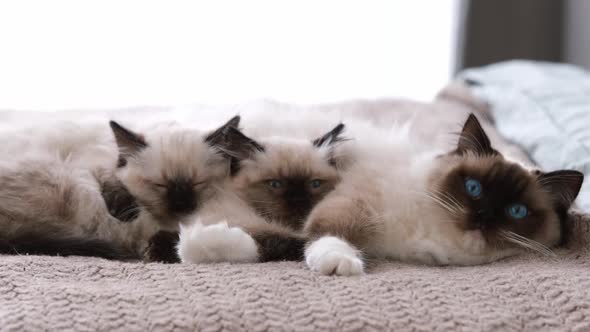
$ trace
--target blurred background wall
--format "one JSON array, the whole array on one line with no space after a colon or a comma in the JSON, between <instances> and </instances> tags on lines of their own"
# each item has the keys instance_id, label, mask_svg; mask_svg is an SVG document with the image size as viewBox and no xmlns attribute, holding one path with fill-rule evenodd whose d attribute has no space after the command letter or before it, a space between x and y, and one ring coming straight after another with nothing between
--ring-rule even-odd
<instances>
[{"instance_id":1,"label":"blurred background wall","mask_svg":"<svg viewBox=\"0 0 590 332\"><path fill-rule=\"evenodd\" d=\"M469 67L475 67L515 58L574 63L590 70L590 1L582 0L463 0L460 7L461 18L459 34L457 70Z\"/></svg>"},{"instance_id":2,"label":"blurred background wall","mask_svg":"<svg viewBox=\"0 0 590 332\"><path fill-rule=\"evenodd\" d=\"M461 69L516 58L569 62L590 68L590 0L371 0L304 0L279 2L275 0L220 0L216 1L118 0L87 1L79 0L21 0L17 1L0 1L0 108L49 110L65 108L99 108L132 106L140 104L161 105L200 103L235 104L258 98L271 98L287 102L306 103L334 102L347 99L401 96L412 99L429 100Z\"/></svg>"},{"instance_id":3,"label":"blurred background wall","mask_svg":"<svg viewBox=\"0 0 590 332\"><path fill-rule=\"evenodd\" d=\"M429 100L452 76L456 57L457 8L460 0L420 0L404 1L382 0L307 0L287 1L265 0L124 0L85 1L81 0L19 0L0 2L0 108L51 110L63 108L96 108L144 105L172 105L198 103L237 104L260 98L271 98L286 102L307 103L335 102L347 99L399 96L423 100Z\"/></svg>"},{"instance_id":4,"label":"blurred background wall","mask_svg":"<svg viewBox=\"0 0 590 332\"><path fill-rule=\"evenodd\" d=\"M565 2L564 21L564 61L583 66L590 71L590 1L584 0L568 0Z\"/></svg>"}]
</instances>

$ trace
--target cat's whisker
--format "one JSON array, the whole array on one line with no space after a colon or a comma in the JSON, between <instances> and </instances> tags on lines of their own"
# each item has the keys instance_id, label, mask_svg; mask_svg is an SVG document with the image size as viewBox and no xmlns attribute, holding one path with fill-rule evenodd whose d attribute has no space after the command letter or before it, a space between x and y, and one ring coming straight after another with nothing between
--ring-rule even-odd
<instances>
[{"instance_id":1,"label":"cat's whisker","mask_svg":"<svg viewBox=\"0 0 590 332\"><path fill-rule=\"evenodd\" d=\"M120 217L124 219L125 219L128 217L130 217L137 213L139 213L141 209L140 207L132 207L125 210L124 210L120 213Z\"/></svg>"},{"instance_id":2,"label":"cat's whisker","mask_svg":"<svg viewBox=\"0 0 590 332\"><path fill-rule=\"evenodd\" d=\"M449 212L456 216L458 216L464 212L463 206L459 206L442 193L435 191L427 191L422 193L424 195L437 203L444 208Z\"/></svg>"},{"instance_id":3,"label":"cat's whisker","mask_svg":"<svg viewBox=\"0 0 590 332\"><path fill-rule=\"evenodd\" d=\"M446 201L455 207L457 211L462 212L464 212L464 208L462 204L454 197L448 193L445 193L440 190L440 187L433 192L436 193L442 199Z\"/></svg>"},{"instance_id":4,"label":"cat's whisker","mask_svg":"<svg viewBox=\"0 0 590 332\"><path fill-rule=\"evenodd\" d=\"M554 257L556 256L554 252L544 246L538 246L537 247L538 243L532 244L533 250L535 250L546 256L550 257Z\"/></svg>"},{"instance_id":5,"label":"cat's whisker","mask_svg":"<svg viewBox=\"0 0 590 332\"><path fill-rule=\"evenodd\" d=\"M369 218L369 222L374 223L374 222L378 223L383 222L387 219L386 218L390 217L391 214L375 214Z\"/></svg>"},{"instance_id":6,"label":"cat's whisker","mask_svg":"<svg viewBox=\"0 0 590 332\"><path fill-rule=\"evenodd\" d=\"M266 219L267 218L275 218L276 216L275 209L272 207L271 206L268 210L258 211L257 214L261 217Z\"/></svg>"},{"instance_id":7,"label":"cat's whisker","mask_svg":"<svg viewBox=\"0 0 590 332\"><path fill-rule=\"evenodd\" d=\"M434 194L430 192L426 192L426 196L434 201L451 213L455 215L460 215L461 211L457 209L457 208L441 198Z\"/></svg>"},{"instance_id":8,"label":"cat's whisker","mask_svg":"<svg viewBox=\"0 0 590 332\"><path fill-rule=\"evenodd\" d=\"M258 200L250 199L247 201L254 203L271 204L277 205L277 203L273 201L265 200Z\"/></svg>"},{"instance_id":9,"label":"cat's whisker","mask_svg":"<svg viewBox=\"0 0 590 332\"><path fill-rule=\"evenodd\" d=\"M450 194L448 193L446 193L445 196L456 205L459 210L464 211L464 207L462 203L456 198Z\"/></svg>"},{"instance_id":10,"label":"cat's whisker","mask_svg":"<svg viewBox=\"0 0 590 332\"><path fill-rule=\"evenodd\" d=\"M455 213L457 212L453 207L445 202L435 195L431 193L425 193L425 196L436 202L438 204L450 212Z\"/></svg>"},{"instance_id":11,"label":"cat's whisker","mask_svg":"<svg viewBox=\"0 0 590 332\"><path fill-rule=\"evenodd\" d=\"M457 223L457 221L456 220L448 219L437 219L437 222L439 222L453 224Z\"/></svg>"},{"instance_id":12,"label":"cat's whisker","mask_svg":"<svg viewBox=\"0 0 590 332\"><path fill-rule=\"evenodd\" d=\"M501 231L501 236L507 240L513 243L521 246L527 249L537 252L546 256L554 257L555 253L551 249L544 245L538 242L520 235L516 233L509 231Z\"/></svg>"}]
</instances>

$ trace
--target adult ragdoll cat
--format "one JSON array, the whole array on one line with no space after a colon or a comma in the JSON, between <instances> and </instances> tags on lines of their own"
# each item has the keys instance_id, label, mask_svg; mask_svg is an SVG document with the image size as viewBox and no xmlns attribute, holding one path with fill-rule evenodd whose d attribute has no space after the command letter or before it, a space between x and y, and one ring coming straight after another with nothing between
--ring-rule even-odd
<instances>
[{"instance_id":1,"label":"adult ragdoll cat","mask_svg":"<svg viewBox=\"0 0 590 332\"><path fill-rule=\"evenodd\" d=\"M404 143L395 147L385 145L376 147L352 167L341 174L343 180L311 213L305 225L305 232L312 239L305 252L306 263L310 268L323 274L356 275L363 273L366 258L382 258L438 265L469 265L486 263L527 250L533 250L544 254L551 253L550 248L558 244L565 235L561 225L583 182L583 174L572 170L562 170L545 173L527 168L508 160L492 147L490 141L474 115L470 115L463 127L455 150L447 154L419 153L404 149Z\"/></svg>"},{"instance_id":2,"label":"adult ragdoll cat","mask_svg":"<svg viewBox=\"0 0 590 332\"><path fill-rule=\"evenodd\" d=\"M215 186L226 177L229 169L229 161L221 152L226 128L239 125L239 117L235 117L215 131L190 130L168 126L141 134L134 133L115 122L110 123L112 134L105 128L97 128L102 132L93 136L81 128L80 135L63 133L58 139L42 139L38 142L50 141L55 144L28 145L22 156L0 161L0 253L98 256L108 258L140 258L146 249L149 239L160 229L177 229L180 221L201 207L212 195ZM110 133L110 139L103 139L103 133ZM95 137L85 141L80 137Z\"/></svg>"},{"instance_id":3,"label":"adult ragdoll cat","mask_svg":"<svg viewBox=\"0 0 590 332\"><path fill-rule=\"evenodd\" d=\"M339 124L327 133L316 139L291 138L276 136L251 139L235 128L228 128L229 140L232 144L226 148L232 159L231 175L225 182L223 189L198 212L192 224L181 226L178 256L184 262L198 263L226 261L243 262L302 259L305 240L300 234L305 220L312 208L335 187L339 180L338 164L342 162L335 153L335 148L345 139L341 136L345 125Z\"/></svg>"}]
</instances>

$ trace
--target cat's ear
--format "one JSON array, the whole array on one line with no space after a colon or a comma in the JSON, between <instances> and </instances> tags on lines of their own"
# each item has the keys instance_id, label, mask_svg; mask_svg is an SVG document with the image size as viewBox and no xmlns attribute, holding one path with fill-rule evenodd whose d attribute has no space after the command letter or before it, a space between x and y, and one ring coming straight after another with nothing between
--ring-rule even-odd
<instances>
[{"instance_id":1,"label":"cat's ear","mask_svg":"<svg viewBox=\"0 0 590 332\"><path fill-rule=\"evenodd\" d=\"M240 160L248 158L254 151L264 151L264 148L254 140L243 134L239 129L239 124L241 119L239 115L236 115L219 128L214 131L205 138L205 142L221 151L225 155Z\"/></svg>"},{"instance_id":2,"label":"cat's ear","mask_svg":"<svg viewBox=\"0 0 590 332\"><path fill-rule=\"evenodd\" d=\"M584 175L580 172L573 170L559 170L551 172L539 174L538 180L542 187L552 196L557 208L568 210L578 195L584 179Z\"/></svg>"},{"instance_id":3,"label":"cat's ear","mask_svg":"<svg viewBox=\"0 0 590 332\"><path fill-rule=\"evenodd\" d=\"M229 156L238 160L243 160L249 158L252 154L256 152L265 150L263 146L254 140L248 137L244 134L238 129L234 127L228 127L226 134L226 143L224 147L223 145L224 152L228 154Z\"/></svg>"},{"instance_id":4,"label":"cat's ear","mask_svg":"<svg viewBox=\"0 0 590 332\"><path fill-rule=\"evenodd\" d=\"M492 148L491 143L487 135L483 129L480 123L473 113L471 113L465 123L460 134L456 152L462 155L469 152L479 155L494 155L499 153L496 150Z\"/></svg>"},{"instance_id":5,"label":"cat's ear","mask_svg":"<svg viewBox=\"0 0 590 332\"><path fill-rule=\"evenodd\" d=\"M312 144L317 147L329 146L339 142L347 140L341 136L345 128L345 126L342 122L335 127L327 133L320 137L312 141Z\"/></svg>"},{"instance_id":6,"label":"cat's ear","mask_svg":"<svg viewBox=\"0 0 590 332\"><path fill-rule=\"evenodd\" d=\"M227 130L225 144L218 147L224 155L228 157L230 162L230 175L234 175L240 170L240 162L251 157L253 153L265 151L264 147L254 140L248 137L235 127L229 127Z\"/></svg>"},{"instance_id":7,"label":"cat's ear","mask_svg":"<svg viewBox=\"0 0 590 332\"><path fill-rule=\"evenodd\" d=\"M126 165L127 159L128 158L136 154L148 146L143 135L135 133L114 121L110 121L109 124L111 128L115 138L115 140L119 150L119 154L118 167L122 167Z\"/></svg>"},{"instance_id":8,"label":"cat's ear","mask_svg":"<svg viewBox=\"0 0 590 332\"><path fill-rule=\"evenodd\" d=\"M231 127L235 128L239 128L241 117L237 115L233 117L223 125L205 137L205 142L212 146L216 146L223 145L227 138L227 130Z\"/></svg>"},{"instance_id":9,"label":"cat's ear","mask_svg":"<svg viewBox=\"0 0 590 332\"><path fill-rule=\"evenodd\" d=\"M327 147L329 148L327 156L329 164L335 167L344 163L344 160L340 160L343 158L338 158L335 153L334 148L337 144L345 141L349 139L342 136L345 126L342 122L335 127L327 133L320 137L312 141L313 145L318 148L323 147Z\"/></svg>"}]
</instances>

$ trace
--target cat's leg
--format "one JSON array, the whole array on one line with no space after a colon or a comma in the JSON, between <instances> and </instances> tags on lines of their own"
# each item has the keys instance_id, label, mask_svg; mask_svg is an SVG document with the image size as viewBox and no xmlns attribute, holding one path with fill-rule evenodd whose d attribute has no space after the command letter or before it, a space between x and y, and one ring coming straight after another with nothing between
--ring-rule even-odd
<instances>
[{"instance_id":1,"label":"cat's leg","mask_svg":"<svg viewBox=\"0 0 590 332\"><path fill-rule=\"evenodd\" d=\"M180 240L178 244L178 254L183 262L199 263L220 262L258 262L281 261L298 261L304 257L305 238L294 232L276 224L263 223L251 225L242 225L233 227L226 222L219 223L205 226L199 223L189 226L182 226Z\"/></svg>"},{"instance_id":2,"label":"cat's leg","mask_svg":"<svg viewBox=\"0 0 590 332\"><path fill-rule=\"evenodd\" d=\"M343 239L333 236L323 236L310 243L305 252L306 263L310 269L325 275L340 275L344 276L359 275L364 272L364 263L360 251Z\"/></svg>"},{"instance_id":3,"label":"cat's leg","mask_svg":"<svg viewBox=\"0 0 590 332\"><path fill-rule=\"evenodd\" d=\"M318 204L309 217L305 226L305 233L312 239L305 250L305 261L310 269L325 275L336 275L347 276L364 274L365 264L361 251L366 248L378 230L378 220L363 201L341 196L327 198Z\"/></svg>"},{"instance_id":4,"label":"cat's leg","mask_svg":"<svg viewBox=\"0 0 590 332\"><path fill-rule=\"evenodd\" d=\"M306 242L306 238L296 232L277 224L266 223L257 225L244 226L244 230L253 238L257 245L259 260L260 262L281 261L301 261L304 257L304 251Z\"/></svg>"},{"instance_id":5,"label":"cat's leg","mask_svg":"<svg viewBox=\"0 0 590 332\"><path fill-rule=\"evenodd\" d=\"M144 261L151 262L176 263L180 263L180 258L177 252L177 248L180 239L179 232L159 231L150 238L146 251L144 254Z\"/></svg>"}]
</instances>

